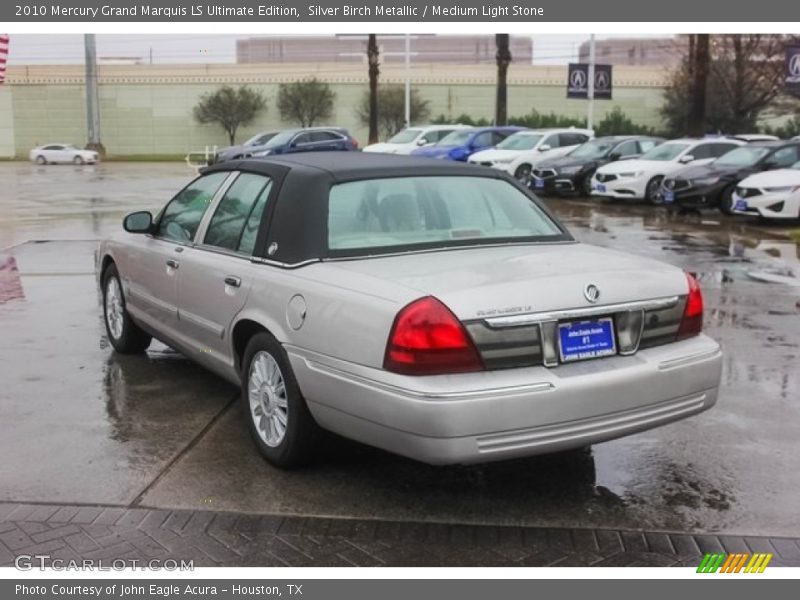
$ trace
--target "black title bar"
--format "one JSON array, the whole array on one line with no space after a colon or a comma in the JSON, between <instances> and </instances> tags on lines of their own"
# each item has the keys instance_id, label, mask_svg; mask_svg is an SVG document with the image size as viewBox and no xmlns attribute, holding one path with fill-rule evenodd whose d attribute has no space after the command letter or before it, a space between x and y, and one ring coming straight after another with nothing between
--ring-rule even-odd
<instances>
[{"instance_id":1,"label":"black title bar","mask_svg":"<svg viewBox=\"0 0 800 600\"><path fill-rule=\"evenodd\" d=\"M760 0L756 2L733 0L721 3L714 0L672 0L668 2L633 0L543 0L491 1L463 0L456 2L348 2L342 0L318 0L314 2L271 2L267 0L222 0L210 3L204 3L176 0L152 0L145 2L130 0L5 0L0 5L0 21L5 22L213 22L217 21L314 22L633 22L780 22L787 24L797 21L798 15L795 5L785 0Z\"/></svg>"}]
</instances>

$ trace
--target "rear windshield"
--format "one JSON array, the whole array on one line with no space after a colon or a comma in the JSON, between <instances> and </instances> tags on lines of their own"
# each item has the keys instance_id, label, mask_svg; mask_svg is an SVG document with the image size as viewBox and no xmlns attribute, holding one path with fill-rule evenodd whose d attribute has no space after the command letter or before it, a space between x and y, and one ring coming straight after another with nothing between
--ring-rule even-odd
<instances>
[{"instance_id":1,"label":"rear windshield","mask_svg":"<svg viewBox=\"0 0 800 600\"><path fill-rule=\"evenodd\" d=\"M556 239L570 239L550 217L529 197L509 182L495 178L463 176L431 176L376 179L336 184L330 191L328 217L328 246L330 250L356 255L364 251L395 251L402 247L409 249L484 244L513 241L552 241Z\"/></svg>"}]
</instances>

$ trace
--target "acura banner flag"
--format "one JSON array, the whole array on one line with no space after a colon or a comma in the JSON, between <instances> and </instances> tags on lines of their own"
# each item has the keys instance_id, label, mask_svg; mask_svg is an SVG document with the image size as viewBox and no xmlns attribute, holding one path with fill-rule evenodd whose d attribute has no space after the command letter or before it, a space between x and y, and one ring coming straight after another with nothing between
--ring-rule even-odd
<instances>
[{"instance_id":1,"label":"acura banner flag","mask_svg":"<svg viewBox=\"0 0 800 600\"><path fill-rule=\"evenodd\" d=\"M787 46L785 66L786 88L788 93L800 97L800 45Z\"/></svg>"},{"instance_id":2,"label":"acura banner flag","mask_svg":"<svg viewBox=\"0 0 800 600\"><path fill-rule=\"evenodd\" d=\"M567 93L567 98L584 99L588 99L588 81L589 65L584 63L570 63L568 70ZM612 65L602 64L595 64L595 70L594 99L612 99Z\"/></svg>"}]
</instances>

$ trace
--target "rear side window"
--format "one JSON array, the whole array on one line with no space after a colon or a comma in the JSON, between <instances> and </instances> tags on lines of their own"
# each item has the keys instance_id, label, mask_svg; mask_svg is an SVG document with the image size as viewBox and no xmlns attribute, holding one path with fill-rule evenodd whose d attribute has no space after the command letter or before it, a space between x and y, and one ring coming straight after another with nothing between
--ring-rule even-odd
<instances>
[{"instance_id":1,"label":"rear side window","mask_svg":"<svg viewBox=\"0 0 800 600\"><path fill-rule=\"evenodd\" d=\"M330 250L348 251L386 249L390 252L392 247L444 247L464 243L475 244L522 240L538 241L544 238L562 237L563 233L555 222L548 216L527 196L510 183L499 179L478 177L432 176L378 179L343 183L333 186L330 193L328 216L328 246Z\"/></svg>"},{"instance_id":2,"label":"rear side window","mask_svg":"<svg viewBox=\"0 0 800 600\"><path fill-rule=\"evenodd\" d=\"M332 132L326 131L319 131L311 133L311 140L314 142L337 141L343 138L340 136Z\"/></svg>"},{"instance_id":3,"label":"rear side window","mask_svg":"<svg viewBox=\"0 0 800 600\"><path fill-rule=\"evenodd\" d=\"M250 173L241 173L231 185L218 205L205 235L204 244L251 255L265 205L271 189L271 179Z\"/></svg>"},{"instance_id":4,"label":"rear side window","mask_svg":"<svg viewBox=\"0 0 800 600\"><path fill-rule=\"evenodd\" d=\"M229 176L229 172L220 171L203 176L193 181L174 197L165 208L160 217L156 236L166 239L179 242L188 242L192 241L205 212L223 181Z\"/></svg>"}]
</instances>

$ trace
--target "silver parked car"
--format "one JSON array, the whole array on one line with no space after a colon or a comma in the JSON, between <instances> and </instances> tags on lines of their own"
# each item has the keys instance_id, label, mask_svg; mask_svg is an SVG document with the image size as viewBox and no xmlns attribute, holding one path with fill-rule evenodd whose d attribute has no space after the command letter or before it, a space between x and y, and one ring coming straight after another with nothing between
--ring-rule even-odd
<instances>
[{"instance_id":1,"label":"silver parked car","mask_svg":"<svg viewBox=\"0 0 800 600\"><path fill-rule=\"evenodd\" d=\"M428 463L475 463L577 448L662 425L708 409L716 402L721 370L720 346L702 333L703 301L696 279L676 267L577 242L533 195L504 172L452 162L363 153L307 153L267 159L235 161L211 166L175 196L154 219L148 212L130 213L123 222L127 235L101 243L96 259L108 337L119 353L142 352L154 336L239 386L255 445L270 462L281 467L297 466L313 454L322 429Z\"/></svg>"}]
</instances>

